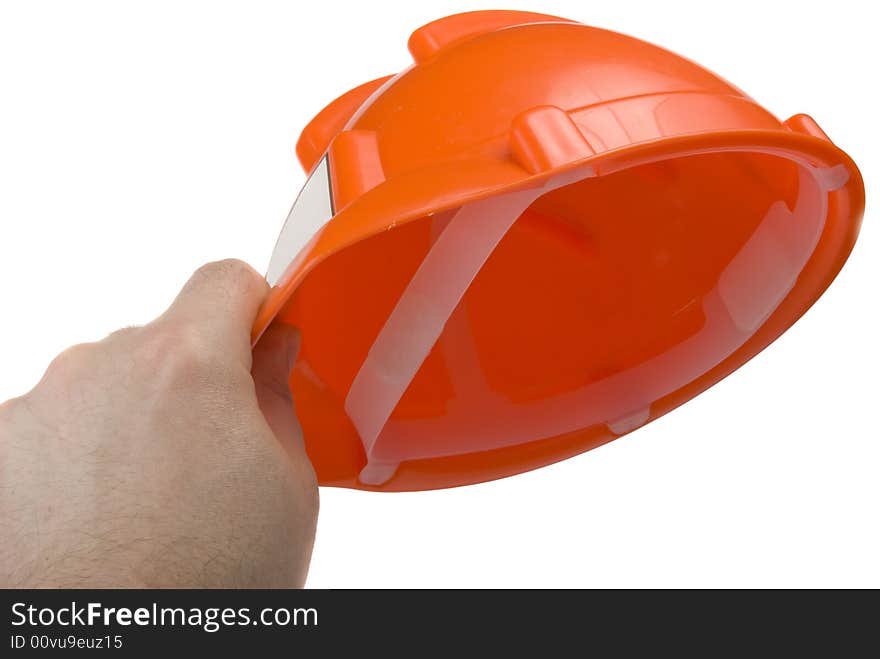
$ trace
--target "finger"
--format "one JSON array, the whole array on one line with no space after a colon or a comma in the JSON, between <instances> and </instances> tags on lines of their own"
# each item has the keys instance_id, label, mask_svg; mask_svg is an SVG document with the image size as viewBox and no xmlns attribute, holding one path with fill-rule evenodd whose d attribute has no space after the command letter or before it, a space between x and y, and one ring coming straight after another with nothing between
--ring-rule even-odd
<instances>
[{"instance_id":1,"label":"finger","mask_svg":"<svg viewBox=\"0 0 880 659\"><path fill-rule=\"evenodd\" d=\"M267 330L254 348L252 372L259 406L271 429L286 450L295 454L301 454L304 448L301 428L295 413L291 392L289 386L289 376L295 363L300 343L300 334L296 328L280 323L273 323Z\"/></svg>"},{"instance_id":2,"label":"finger","mask_svg":"<svg viewBox=\"0 0 880 659\"><path fill-rule=\"evenodd\" d=\"M199 268L185 285L167 311L160 317L160 321L183 322L195 327L211 342L239 357L250 367L250 331L258 309L268 291L268 286L263 278L245 262L229 259L206 264Z\"/></svg>"}]
</instances>

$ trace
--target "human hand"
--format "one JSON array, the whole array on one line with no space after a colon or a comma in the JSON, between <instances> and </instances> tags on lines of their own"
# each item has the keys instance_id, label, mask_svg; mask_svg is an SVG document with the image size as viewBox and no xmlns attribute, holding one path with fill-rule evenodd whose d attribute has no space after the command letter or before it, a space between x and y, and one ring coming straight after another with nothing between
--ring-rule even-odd
<instances>
[{"instance_id":1,"label":"human hand","mask_svg":"<svg viewBox=\"0 0 880 659\"><path fill-rule=\"evenodd\" d=\"M23 587L295 587L304 583L313 544L319 494L286 383L299 344L297 331L278 324L269 330L251 355L250 326L269 287L247 264L231 260L208 264L197 271L164 314L144 327L122 329L99 342L74 346L57 357L33 391L0 406L0 585Z\"/></svg>"}]
</instances>

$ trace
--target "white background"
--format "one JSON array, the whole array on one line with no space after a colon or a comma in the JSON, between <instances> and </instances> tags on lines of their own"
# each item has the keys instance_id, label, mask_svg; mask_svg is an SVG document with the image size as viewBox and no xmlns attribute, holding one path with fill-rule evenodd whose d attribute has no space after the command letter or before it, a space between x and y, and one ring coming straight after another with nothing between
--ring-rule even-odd
<instances>
[{"instance_id":1,"label":"white background","mask_svg":"<svg viewBox=\"0 0 880 659\"><path fill-rule=\"evenodd\" d=\"M880 237L870 201L880 173L876 63L880 60L873 7L866 2L522 2L506 0L506 6L558 14L653 41L695 59L738 85L780 117L808 111L861 166L870 200L860 241L841 275L815 307L775 344L725 381L673 413L619 441L566 462L506 480L448 491L388 495L324 488L310 587L455 586L880 586L878 371ZM413 29L441 15L488 6L478 2L156 2L60 2L0 0L0 316L0 400L31 388L53 355L72 343L98 339L118 326L145 323L162 310L196 266L210 260L234 255L264 270L283 219L304 178L292 151L299 131L316 111L345 89L407 66L406 38Z\"/></svg>"}]
</instances>

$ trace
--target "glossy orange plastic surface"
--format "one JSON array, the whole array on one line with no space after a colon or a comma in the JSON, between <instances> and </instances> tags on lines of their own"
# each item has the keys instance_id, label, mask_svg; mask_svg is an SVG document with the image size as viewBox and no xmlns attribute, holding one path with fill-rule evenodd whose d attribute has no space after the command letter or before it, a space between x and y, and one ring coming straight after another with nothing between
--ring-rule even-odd
<instances>
[{"instance_id":1,"label":"glossy orange plastic surface","mask_svg":"<svg viewBox=\"0 0 880 659\"><path fill-rule=\"evenodd\" d=\"M318 228L293 241L283 237L301 221L295 206L269 267L272 290L253 328L255 342L271 321L294 324L302 331L302 352L289 380L309 451L321 484L376 490L415 490L456 486L508 476L573 456L628 433L692 398L737 368L779 336L811 306L838 273L855 242L864 205L863 182L855 165L806 114L781 122L738 89L689 60L638 39L541 14L492 11L451 16L418 29L408 42L416 64L397 75L369 82L334 101L305 128L296 152L312 177L301 195Z\"/></svg>"}]
</instances>

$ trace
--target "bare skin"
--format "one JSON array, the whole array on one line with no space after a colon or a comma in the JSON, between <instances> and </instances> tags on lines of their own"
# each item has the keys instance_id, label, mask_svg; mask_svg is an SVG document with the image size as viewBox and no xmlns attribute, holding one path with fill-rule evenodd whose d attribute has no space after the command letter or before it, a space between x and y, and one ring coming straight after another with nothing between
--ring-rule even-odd
<instances>
[{"instance_id":1,"label":"bare skin","mask_svg":"<svg viewBox=\"0 0 880 659\"><path fill-rule=\"evenodd\" d=\"M33 391L0 405L0 587L298 587L304 584L313 543L318 509L318 490L286 382L299 344L296 331L282 326L271 329L252 354L249 339L251 325L268 287L262 278L247 265L231 259L199 268L164 314L144 327L121 329L100 342L74 346L57 357Z\"/></svg>"}]
</instances>

